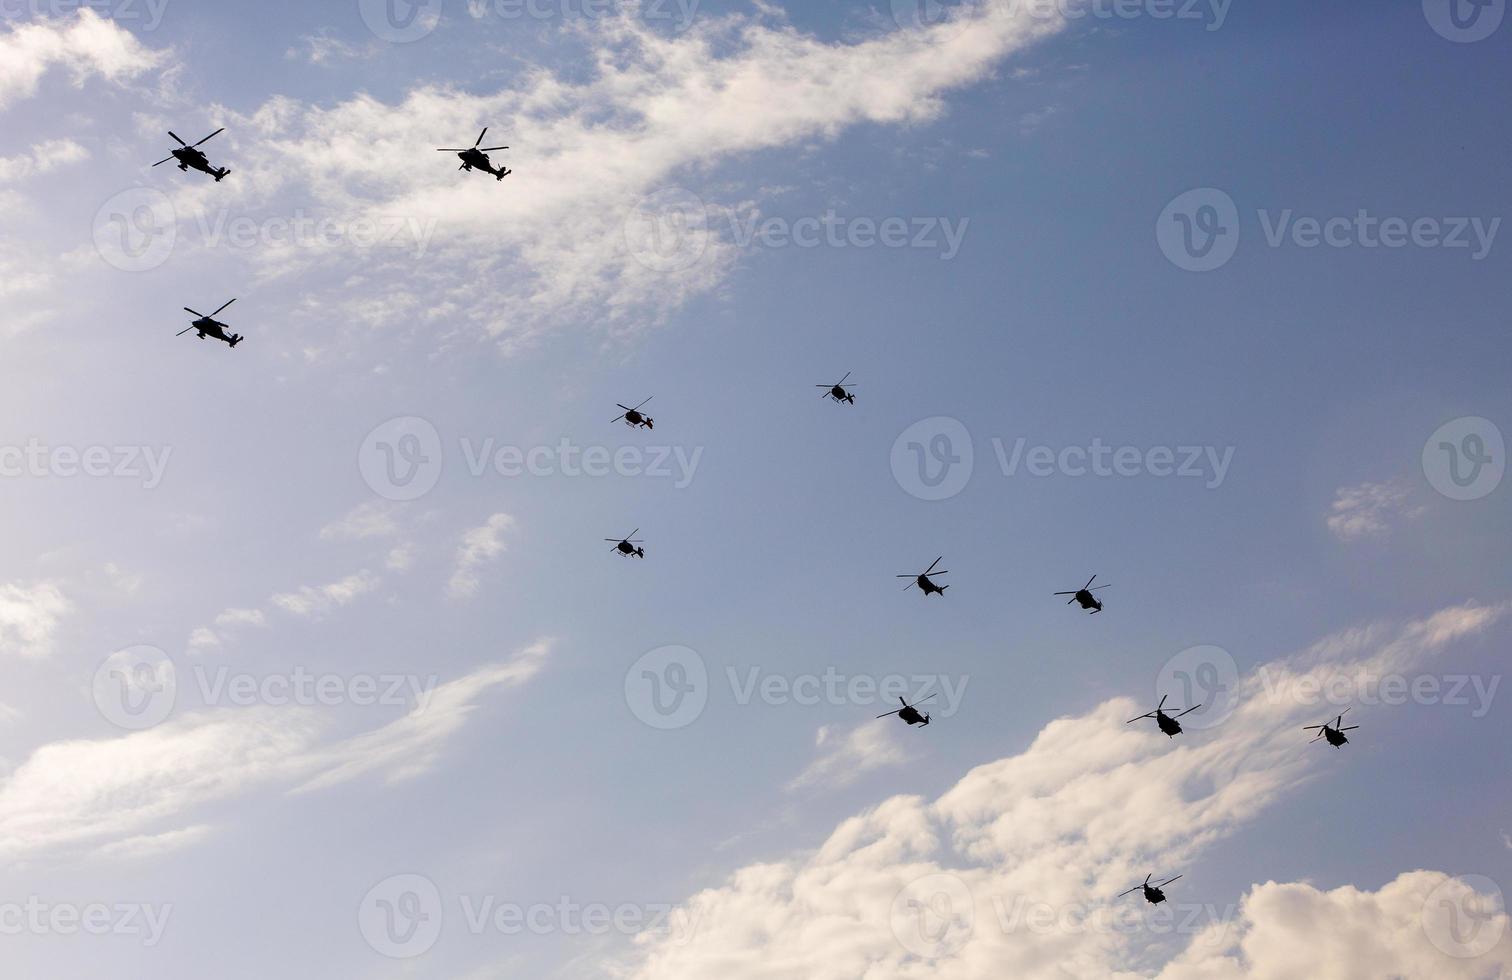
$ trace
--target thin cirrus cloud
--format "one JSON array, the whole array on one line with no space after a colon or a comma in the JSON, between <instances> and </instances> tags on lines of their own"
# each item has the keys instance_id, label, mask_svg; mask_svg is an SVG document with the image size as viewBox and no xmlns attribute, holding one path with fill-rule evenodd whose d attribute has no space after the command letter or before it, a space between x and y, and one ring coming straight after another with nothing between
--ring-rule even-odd
<instances>
[{"instance_id":1,"label":"thin cirrus cloud","mask_svg":"<svg viewBox=\"0 0 1512 980\"><path fill-rule=\"evenodd\" d=\"M581 32L596 71L586 81L537 68L490 94L424 84L391 103L365 94L319 106L278 95L248 114L224 113L237 138L237 187L215 189L244 209L275 208L281 200L315 201L322 217L384 229L387 243L404 247L356 247L339 235L307 243L273 242L245 254L264 278L339 275L343 290L318 306L327 313L337 303L343 321L375 327L414 323L492 337L504 347L591 316L615 332L657 321L691 297L714 289L735 265L738 249L713 222L697 233L695 255L671 274L637 250L635 228L684 216L680 187L719 163L763 150L828 139L857 124L903 125L929 120L942 112L946 95L988 75L1002 60L1061 30L1064 20L1018 4L995 3L958 7L958 17L930 27L886 31L857 42L826 42L795 29L769 6L753 15L703 16L689 32L663 36L631 16L596 19ZM464 177L429 148L470 142L482 125L511 148L501 158L517 171L505 183ZM197 197L182 197L179 219L188 230Z\"/></svg>"},{"instance_id":2,"label":"thin cirrus cloud","mask_svg":"<svg viewBox=\"0 0 1512 980\"><path fill-rule=\"evenodd\" d=\"M1423 508L1414 503L1412 485L1407 481L1398 479L1380 482L1367 482L1338 489L1326 519L1327 527L1334 536L1343 541L1351 541L1387 535L1399 522L1421 515Z\"/></svg>"},{"instance_id":3,"label":"thin cirrus cloud","mask_svg":"<svg viewBox=\"0 0 1512 980\"><path fill-rule=\"evenodd\" d=\"M834 726L822 726L816 734L817 757L786 786L789 791L814 787L841 788L850 785L868 773L905 764L913 758L899 736L900 724L895 718L865 722L850 731L840 731Z\"/></svg>"},{"instance_id":4,"label":"thin cirrus cloud","mask_svg":"<svg viewBox=\"0 0 1512 980\"><path fill-rule=\"evenodd\" d=\"M496 560L505 550L504 534L515 526L514 518L504 513L494 513L482 525L465 531L457 551L455 569L448 583L448 594L455 599L467 599L476 594L481 584L480 571L486 565Z\"/></svg>"},{"instance_id":5,"label":"thin cirrus cloud","mask_svg":"<svg viewBox=\"0 0 1512 980\"><path fill-rule=\"evenodd\" d=\"M1180 869L1309 781L1320 755L1302 749L1299 728L1330 709L1299 693L1316 683L1418 671L1468 638L1485 633L1505 619L1510 606L1465 604L1402 625L1377 625L1328 636L1296 655L1272 662L1241 681L1232 714L1216 726L1177 741L1123 723L1141 709L1131 698L1114 698L1082 716L1056 719L1022 753L977 767L936 800L900 795L841 823L818 849L743 868L686 901L688 916L700 925L691 940L649 937L621 968L636 980L690 980L716 974L729 980L771 978L770 964L783 963L784 976L913 980L924 977L1060 979L1066 976L1115 976L1149 952L1144 930L1029 928L1012 917L1025 900L1057 910L1097 910L1152 869ZM1425 896L1447 879L1436 872L1413 872L1370 894L1346 888L1323 893L1307 885L1259 885L1249 892L1237 921L1225 920L1195 935L1163 965L1166 980L1291 976L1297 942L1341 964L1358 953L1361 965L1324 973L1343 978L1386 976L1393 957L1417 967L1406 975L1472 979L1495 966L1512 967L1512 945L1504 943L1478 959L1456 959L1432 944L1419 920ZM902 941L918 908L898 913L898 904L919 881L949 881L957 888L956 913L975 909L957 939L933 959ZM1337 922L1310 914L1359 908L1361 928L1333 929ZM1352 947L1372 927L1383 931L1368 954Z\"/></svg>"}]
</instances>

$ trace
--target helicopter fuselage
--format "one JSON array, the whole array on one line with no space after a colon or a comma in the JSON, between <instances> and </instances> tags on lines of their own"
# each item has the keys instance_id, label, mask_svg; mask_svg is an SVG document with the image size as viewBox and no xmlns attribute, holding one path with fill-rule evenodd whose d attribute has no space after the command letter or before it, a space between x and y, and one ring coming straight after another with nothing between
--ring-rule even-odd
<instances>
[{"instance_id":1,"label":"helicopter fuselage","mask_svg":"<svg viewBox=\"0 0 1512 980\"><path fill-rule=\"evenodd\" d=\"M211 175L218 182L229 173L228 169L211 167L204 152L192 147L182 147L171 151L172 155L178 162L180 171L186 171L191 168Z\"/></svg>"},{"instance_id":2,"label":"helicopter fuselage","mask_svg":"<svg viewBox=\"0 0 1512 980\"><path fill-rule=\"evenodd\" d=\"M926 596L932 594L938 594L943 595L945 588L937 585L926 575L920 574L917 578L916 583Z\"/></svg>"},{"instance_id":3,"label":"helicopter fuselage","mask_svg":"<svg viewBox=\"0 0 1512 980\"><path fill-rule=\"evenodd\" d=\"M898 717L911 726L917 725L926 726L930 723L929 715L921 713L912 707L906 707L898 712Z\"/></svg>"},{"instance_id":4,"label":"helicopter fuselage","mask_svg":"<svg viewBox=\"0 0 1512 980\"><path fill-rule=\"evenodd\" d=\"M487 153L475 148L470 148L457 153L458 158L463 162L461 169L466 170L476 169L494 175L496 179L500 179L512 172L506 167L496 168L492 165Z\"/></svg>"},{"instance_id":5,"label":"helicopter fuselage","mask_svg":"<svg viewBox=\"0 0 1512 980\"><path fill-rule=\"evenodd\" d=\"M654 429L654 421L651 417L646 416L635 410L630 410L625 413L624 417L625 423L631 427L644 427L648 429Z\"/></svg>"},{"instance_id":6,"label":"helicopter fuselage","mask_svg":"<svg viewBox=\"0 0 1512 980\"><path fill-rule=\"evenodd\" d=\"M1349 741L1346 735L1340 730L1324 726L1323 734L1327 742L1332 746L1337 747L1341 747Z\"/></svg>"},{"instance_id":7,"label":"helicopter fuselage","mask_svg":"<svg viewBox=\"0 0 1512 980\"><path fill-rule=\"evenodd\" d=\"M1167 715L1162 711L1157 710L1156 715L1157 724L1161 731L1171 737L1182 732L1183 728L1175 718Z\"/></svg>"},{"instance_id":8,"label":"helicopter fuselage","mask_svg":"<svg viewBox=\"0 0 1512 980\"><path fill-rule=\"evenodd\" d=\"M1084 589L1076 592L1074 596L1075 601L1079 604L1081 609L1090 609L1094 614L1103 610L1103 603L1088 590Z\"/></svg>"},{"instance_id":9,"label":"helicopter fuselage","mask_svg":"<svg viewBox=\"0 0 1512 980\"><path fill-rule=\"evenodd\" d=\"M831 399L837 402L842 402L854 404L855 400L854 396L848 393L842 386L836 385L830 389L829 395Z\"/></svg>"},{"instance_id":10,"label":"helicopter fuselage","mask_svg":"<svg viewBox=\"0 0 1512 980\"><path fill-rule=\"evenodd\" d=\"M194 321L192 325L197 332L198 338L203 339L208 336L224 342L233 347L243 339L240 335L232 333L228 334L225 329L225 324L210 318L206 317Z\"/></svg>"},{"instance_id":11,"label":"helicopter fuselage","mask_svg":"<svg viewBox=\"0 0 1512 980\"><path fill-rule=\"evenodd\" d=\"M1151 904L1159 904L1166 901L1165 895L1161 889L1151 886L1144 886L1144 896L1147 902Z\"/></svg>"},{"instance_id":12,"label":"helicopter fuselage","mask_svg":"<svg viewBox=\"0 0 1512 980\"><path fill-rule=\"evenodd\" d=\"M628 541L621 541L616 547L617 552L622 556L644 558L645 556L644 549L635 546Z\"/></svg>"}]
</instances>

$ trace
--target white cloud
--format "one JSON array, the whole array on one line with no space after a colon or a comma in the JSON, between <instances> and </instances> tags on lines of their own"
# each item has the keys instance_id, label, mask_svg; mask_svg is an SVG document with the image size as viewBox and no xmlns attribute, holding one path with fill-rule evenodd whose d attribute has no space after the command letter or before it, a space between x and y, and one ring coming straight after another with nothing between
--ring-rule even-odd
<instances>
[{"instance_id":1,"label":"white cloud","mask_svg":"<svg viewBox=\"0 0 1512 980\"><path fill-rule=\"evenodd\" d=\"M301 36L295 45L286 50L285 58L289 60L302 60L314 65L325 65L335 61L371 57L381 52L384 47L376 41L365 45L355 45L335 37L326 29L313 34Z\"/></svg>"},{"instance_id":2,"label":"white cloud","mask_svg":"<svg viewBox=\"0 0 1512 980\"><path fill-rule=\"evenodd\" d=\"M322 540L342 540L391 537L400 530L393 505L382 502L368 502L357 506L340 519L322 528L319 535Z\"/></svg>"},{"instance_id":3,"label":"white cloud","mask_svg":"<svg viewBox=\"0 0 1512 980\"><path fill-rule=\"evenodd\" d=\"M1327 520L1328 529L1341 540L1348 541L1386 534L1398 517L1414 517L1421 513L1422 508L1412 504L1412 487L1406 481L1393 480L1377 483L1367 482L1337 489Z\"/></svg>"},{"instance_id":4,"label":"white cloud","mask_svg":"<svg viewBox=\"0 0 1512 980\"><path fill-rule=\"evenodd\" d=\"M331 741L326 738L331 714L306 707L267 707L217 709L174 719L148 730L108 739L62 741L42 746L0 784L0 861L46 854L103 850L116 856L132 856L191 842L206 832L201 825L162 827L203 804L271 786L311 789L333 785L365 774L385 772L390 782L415 776L430 767L490 689L522 685L540 672L551 646L543 641L438 688L405 716L366 734Z\"/></svg>"},{"instance_id":5,"label":"white cloud","mask_svg":"<svg viewBox=\"0 0 1512 980\"><path fill-rule=\"evenodd\" d=\"M726 980L789 977L919 980L923 978L1057 980L1067 976L1130 977L1129 965L1145 957L1170 958L1144 931L1021 928L1003 915L1023 899L1061 911L1106 909L1114 896L1152 871L1189 871L1181 891L1201 895L1199 856L1286 794L1305 784L1324 755L1306 748L1300 726L1314 722L1319 705L1295 694L1297 681L1411 671L1464 637L1482 632L1504 617L1509 607L1464 605L1398 627L1376 626L1336 634L1241 681L1236 709L1221 725L1171 738L1123 724L1143 707L1127 697L1107 701L1083 716L1055 720L1020 754L976 767L935 801L900 795L845 821L815 850L743 868L686 901L686 918L698 925L691 942L648 936L638 956L618 966L636 980L689 980L717 975ZM1223 972L1223 934L1207 934L1220 953L1187 952L1214 961L1215 968L1170 975L1191 978L1297 976L1285 969ZM1252 896L1242 951L1261 943L1273 921L1264 886ZM1409 916L1394 913L1379 921L1400 933L1384 940L1388 954L1430 955L1406 932ZM1477 969L1439 953L1435 968L1412 976L1474 978ZM933 898L944 880L956 894L952 918L920 920L940 910ZM1344 977L1387 976L1379 971L1320 975ZM1342 906L1349 893L1329 893Z\"/></svg>"},{"instance_id":6,"label":"white cloud","mask_svg":"<svg viewBox=\"0 0 1512 980\"><path fill-rule=\"evenodd\" d=\"M337 607L345 605L378 588L382 581L367 570L361 570L337 581L320 586L304 586L293 592L275 594L270 601L289 613L303 617L322 615Z\"/></svg>"},{"instance_id":7,"label":"white cloud","mask_svg":"<svg viewBox=\"0 0 1512 980\"><path fill-rule=\"evenodd\" d=\"M0 157L0 183L14 182L33 176L45 174L57 168L88 159L89 153L85 147L71 139L48 140L35 145L24 153L8 157Z\"/></svg>"},{"instance_id":8,"label":"white cloud","mask_svg":"<svg viewBox=\"0 0 1512 980\"><path fill-rule=\"evenodd\" d=\"M248 626L266 626L266 616L262 610L253 608L240 608L232 607L224 610L215 618L215 625L225 627Z\"/></svg>"},{"instance_id":9,"label":"white cloud","mask_svg":"<svg viewBox=\"0 0 1512 980\"><path fill-rule=\"evenodd\" d=\"M514 526L514 520L509 514L497 513L490 516L483 525L470 529L463 534L456 558L456 566L448 585L448 591L452 598L468 598L476 594L480 584L478 571L483 565L496 559L505 549L503 534Z\"/></svg>"},{"instance_id":10,"label":"white cloud","mask_svg":"<svg viewBox=\"0 0 1512 980\"><path fill-rule=\"evenodd\" d=\"M169 51L146 48L127 30L85 8L80 8L74 17L34 20L20 24L0 34L0 110L12 102L34 95L41 77L52 67L63 67L70 73L76 87L92 76L100 76L113 83L127 81L167 62Z\"/></svg>"},{"instance_id":11,"label":"white cloud","mask_svg":"<svg viewBox=\"0 0 1512 980\"><path fill-rule=\"evenodd\" d=\"M894 718L866 722L848 732L840 732L833 726L820 727L816 735L817 758L787 785L792 790L819 785L831 788L840 788L850 785L869 772L902 764L913 758L900 740L901 724Z\"/></svg>"},{"instance_id":12,"label":"white cloud","mask_svg":"<svg viewBox=\"0 0 1512 980\"><path fill-rule=\"evenodd\" d=\"M18 583L0 584L0 655L15 655L34 658L49 656L52 652L55 633L63 616L71 610L72 605L56 585L44 582L29 586Z\"/></svg>"}]
</instances>

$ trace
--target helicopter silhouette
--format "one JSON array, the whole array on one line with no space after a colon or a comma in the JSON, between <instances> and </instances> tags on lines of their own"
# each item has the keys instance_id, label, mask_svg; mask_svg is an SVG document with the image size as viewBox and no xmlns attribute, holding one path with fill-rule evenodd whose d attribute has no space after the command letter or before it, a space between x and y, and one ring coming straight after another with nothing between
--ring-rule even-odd
<instances>
[{"instance_id":1,"label":"helicopter silhouette","mask_svg":"<svg viewBox=\"0 0 1512 980\"><path fill-rule=\"evenodd\" d=\"M1153 711L1129 720L1126 724L1139 720L1154 717L1161 731L1172 738L1183 731L1182 727L1176 719L1201 707L1200 703L1171 716L1162 710L1168 695L1162 697L1157 709Z\"/></svg>"},{"instance_id":2,"label":"helicopter silhouette","mask_svg":"<svg viewBox=\"0 0 1512 980\"><path fill-rule=\"evenodd\" d=\"M623 539L603 539L615 545L611 550L616 552L622 557L628 557L645 558L645 552L643 548L637 546L639 542L634 538L634 534L638 532L638 528Z\"/></svg>"},{"instance_id":3,"label":"helicopter silhouette","mask_svg":"<svg viewBox=\"0 0 1512 980\"><path fill-rule=\"evenodd\" d=\"M487 131L485 126L472 148L437 148L439 152L455 152L462 162L458 170L469 171L477 169L496 176L496 180L501 180L513 172L506 166L493 168L486 153L509 148L506 145L480 149L479 145Z\"/></svg>"},{"instance_id":4,"label":"helicopter silhouette","mask_svg":"<svg viewBox=\"0 0 1512 980\"><path fill-rule=\"evenodd\" d=\"M913 579L905 589L918 586L926 597L932 594L938 594L942 595L949 585L941 586L937 585L931 580L930 575L941 576L949 573L948 570L936 572L932 571L943 558L943 555L934 561L925 571L916 575L912 574L897 575L896 577L908 579Z\"/></svg>"},{"instance_id":5,"label":"helicopter silhouette","mask_svg":"<svg viewBox=\"0 0 1512 980\"><path fill-rule=\"evenodd\" d=\"M191 168L209 174L218 182L230 173L229 169L212 167L203 151L196 148L224 130L222 127L196 143L191 145L186 143L170 130L167 134L180 144L180 148L172 150L170 156L151 165L155 167L170 160L177 160L180 171L186 171Z\"/></svg>"},{"instance_id":6,"label":"helicopter silhouette","mask_svg":"<svg viewBox=\"0 0 1512 980\"><path fill-rule=\"evenodd\" d=\"M1342 727L1342 714L1350 710L1347 708L1337 716L1335 723L1331 726L1326 723L1320 725L1304 726L1304 730L1318 730L1318 734L1310 741L1326 739L1329 744L1336 748L1341 747L1349 741L1344 732L1357 729L1359 726Z\"/></svg>"},{"instance_id":7,"label":"helicopter silhouette","mask_svg":"<svg viewBox=\"0 0 1512 980\"><path fill-rule=\"evenodd\" d=\"M1178 875L1153 885L1149 884L1152 875L1147 875L1144 883L1128 890L1118 896L1120 898L1133 892L1143 890L1145 900L1151 904L1159 904L1167 900L1162 889L1183 876Z\"/></svg>"},{"instance_id":8,"label":"helicopter silhouette","mask_svg":"<svg viewBox=\"0 0 1512 980\"><path fill-rule=\"evenodd\" d=\"M1109 585L1098 586L1092 589L1091 584L1096 577L1095 573L1080 590L1058 592L1054 595L1068 595L1073 597L1066 604L1079 603L1082 609L1090 609L1092 614L1101 612L1104 604L1096 597L1092 593Z\"/></svg>"},{"instance_id":9,"label":"helicopter silhouette","mask_svg":"<svg viewBox=\"0 0 1512 980\"><path fill-rule=\"evenodd\" d=\"M854 405L855 401L854 395L847 391L845 384L851 372L847 372L844 377L832 385L815 385L826 390L820 397L827 397L838 403L846 403Z\"/></svg>"},{"instance_id":10,"label":"helicopter silhouette","mask_svg":"<svg viewBox=\"0 0 1512 980\"><path fill-rule=\"evenodd\" d=\"M649 430L654 429L654 419L638 411L655 396L650 396L633 409L618 403L617 406L625 410L623 414L610 421L616 422L622 419L632 428L643 427Z\"/></svg>"},{"instance_id":11,"label":"helicopter silhouette","mask_svg":"<svg viewBox=\"0 0 1512 980\"><path fill-rule=\"evenodd\" d=\"M903 707L877 716L878 719L887 717L891 715L896 715L910 726L918 725L922 727L930 724L930 716L926 713L920 713L915 706L936 696L931 694L910 706L902 697L898 698Z\"/></svg>"},{"instance_id":12,"label":"helicopter silhouette","mask_svg":"<svg viewBox=\"0 0 1512 980\"><path fill-rule=\"evenodd\" d=\"M244 338L240 335L226 332L228 324L215 320L214 316L236 301L234 297L208 316L187 307L183 308L198 318L189 326L174 336L181 336L191 330L198 331L199 340L208 336L223 341L233 348Z\"/></svg>"}]
</instances>

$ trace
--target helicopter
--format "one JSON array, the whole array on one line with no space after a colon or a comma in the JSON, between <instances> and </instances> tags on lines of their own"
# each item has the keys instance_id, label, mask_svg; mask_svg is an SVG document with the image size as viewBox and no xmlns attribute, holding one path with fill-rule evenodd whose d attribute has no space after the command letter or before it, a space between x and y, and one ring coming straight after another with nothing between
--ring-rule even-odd
<instances>
[{"instance_id":1,"label":"helicopter","mask_svg":"<svg viewBox=\"0 0 1512 980\"><path fill-rule=\"evenodd\" d=\"M495 176L497 180L501 180L513 172L505 165L495 169L490 162L486 153L509 148L505 145L480 149L479 145L487 131L485 126L472 148L437 148L439 152L455 152L462 162L459 170L468 171L478 169Z\"/></svg>"},{"instance_id":2,"label":"helicopter","mask_svg":"<svg viewBox=\"0 0 1512 980\"><path fill-rule=\"evenodd\" d=\"M170 130L167 134L180 144L180 148L172 150L170 156L153 164L153 168L170 160L177 160L180 171L186 171L191 168L209 174L218 182L230 173L229 169L212 167L204 153L196 148L224 130L223 127L192 145L186 143Z\"/></svg>"},{"instance_id":3,"label":"helicopter","mask_svg":"<svg viewBox=\"0 0 1512 980\"><path fill-rule=\"evenodd\" d=\"M209 315L204 315L187 307L183 308L198 318L187 328L174 336L181 336L191 330L197 330L199 339L203 339L207 336L223 341L233 348L244 338L240 335L226 332L227 324L214 319L214 316L236 301L234 297Z\"/></svg>"},{"instance_id":4,"label":"helicopter","mask_svg":"<svg viewBox=\"0 0 1512 980\"><path fill-rule=\"evenodd\" d=\"M905 588L911 588L916 585L920 588L925 596L936 594L942 595L949 585L941 586L937 585L931 580L930 575L940 576L948 573L948 571L933 572L934 567L943 559L943 555L934 561L925 571L916 575L912 574L899 575L895 577L910 579L914 580Z\"/></svg>"},{"instance_id":5,"label":"helicopter","mask_svg":"<svg viewBox=\"0 0 1512 980\"><path fill-rule=\"evenodd\" d=\"M838 403L855 404L854 395L847 391L845 384L851 372L847 372L844 377L832 385L821 384L816 386L826 390L820 397L828 397Z\"/></svg>"},{"instance_id":6,"label":"helicopter","mask_svg":"<svg viewBox=\"0 0 1512 980\"><path fill-rule=\"evenodd\" d=\"M1081 604L1081 608L1091 610L1095 614L1102 611L1103 603L1091 593L1097 590L1108 587L1108 585L1098 586L1092 589L1091 584L1096 577L1095 573L1083 587L1077 590L1053 593L1057 595L1068 595L1073 597L1067 601L1068 606L1074 602Z\"/></svg>"},{"instance_id":7,"label":"helicopter","mask_svg":"<svg viewBox=\"0 0 1512 980\"><path fill-rule=\"evenodd\" d=\"M645 558L644 548L636 546L640 543L634 538L634 534L638 532L638 528L623 539L603 539L614 544L611 550L623 557Z\"/></svg>"},{"instance_id":8,"label":"helicopter","mask_svg":"<svg viewBox=\"0 0 1512 980\"><path fill-rule=\"evenodd\" d=\"M1162 889L1182 876L1178 875L1153 885L1149 883L1152 875L1147 875L1144 883L1128 890L1118 896L1120 898L1131 893L1142 889L1146 901L1152 904L1159 904L1167 900Z\"/></svg>"},{"instance_id":9,"label":"helicopter","mask_svg":"<svg viewBox=\"0 0 1512 980\"><path fill-rule=\"evenodd\" d=\"M1349 741L1344 732L1357 729L1359 726L1342 727L1342 711L1337 717L1333 726L1326 724L1310 726L1304 726L1304 730L1318 730L1318 734L1310 741L1316 741L1320 739L1326 739L1329 744L1336 748L1341 747ZM1345 712L1350 709L1346 708Z\"/></svg>"},{"instance_id":10,"label":"helicopter","mask_svg":"<svg viewBox=\"0 0 1512 980\"><path fill-rule=\"evenodd\" d=\"M1126 724L1139 720L1154 717L1161 731L1172 738L1183 731L1182 727L1176 719L1201 707L1200 703L1173 715L1168 715L1162 710L1168 695L1162 697L1157 709L1153 711L1129 720Z\"/></svg>"},{"instance_id":11,"label":"helicopter","mask_svg":"<svg viewBox=\"0 0 1512 980\"><path fill-rule=\"evenodd\" d=\"M898 698L903 707L877 716L878 719L887 717L891 715L896 715L910 726L918 725L922 727L930 724L930 716L926 713L920 713L915 706L936 696L931 694L910 706L902 697Z\"/></svg>"},{"instance_id":12,"label":"helicopter","mask_svg":"<svg viewBox=\"0 0 1512 980\"><path fill-rule=\"evenodd\" d=\"M631 427L643 427L649 430L654 428L654 419L638 411L655 396L650 396L633 409L618 403L617 406L625 410L623 414L610 421L612 422L623 420Z\"/></svg>"}]
</instances>

